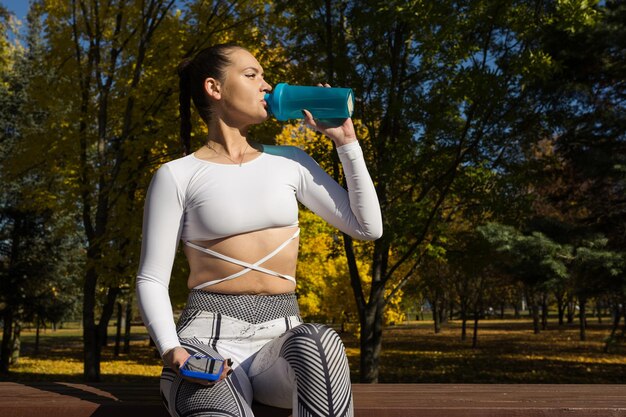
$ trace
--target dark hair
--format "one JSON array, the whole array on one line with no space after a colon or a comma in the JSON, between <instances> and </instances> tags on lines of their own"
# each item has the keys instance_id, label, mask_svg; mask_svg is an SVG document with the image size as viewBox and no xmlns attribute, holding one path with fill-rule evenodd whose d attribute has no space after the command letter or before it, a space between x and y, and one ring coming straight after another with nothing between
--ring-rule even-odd
<instances>
[{"instance_id":1,"label":"dark hair","mask_svg":"<svg viewBox=\"0 0 626 417\"><path fill-rule=\"evenodd\" d=\"M190 150L191 132L191 99L202 120L208 124L211 117L211 108L210 101L204 89L204 83L207 78L214 78L222 82L224 81L226 68L231 62L229 56L233 49L243 48L235 44L228 43L210 46L200 51L191 59L187 59L181 62L178 67L179 83L179 89L180 135L185 154L189 154Z\"/></svg>"}]
</instances>

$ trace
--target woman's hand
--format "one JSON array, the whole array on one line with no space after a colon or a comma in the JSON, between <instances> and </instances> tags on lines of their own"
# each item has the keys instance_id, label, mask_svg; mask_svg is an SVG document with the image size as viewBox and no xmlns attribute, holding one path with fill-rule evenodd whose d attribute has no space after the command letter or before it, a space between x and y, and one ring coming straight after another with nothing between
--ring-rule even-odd
<instances>
[{"instance_id":1,"label":"woman's hand","mask_svg":"<svg viewBox=\"0 0 626 417\"><path fill-rule=\"evenodd\" d=\"M180 373L180 369L186 361L191 355L184 348L179 346L165 352L163 356L163 360L166 366L173 370L185 380L207 386L211 386L224 379L232 372L231 366L233 362L229 359L225 361L223 371L218 380L212 381L184 376Z\"/></svg>"},{"instance_id":2,"label":"woman's hand","mask_svg":"<svg viewBox=\"0 0 626 417\"><path fill-rule=\"evenodd\" d=\"M305 124L310 128L324 134L333 140L337 147L353 142L357 140L353 124L351 118L343 119L333 119L332 122L337 121L338 124L326 122L322 120L314 119L311 113L307 110L303 108L304 120ZM324 84L323 87L329 88L330 84ZM322 87L322 83L317 85Z\"/></svg>"}]
</instances>

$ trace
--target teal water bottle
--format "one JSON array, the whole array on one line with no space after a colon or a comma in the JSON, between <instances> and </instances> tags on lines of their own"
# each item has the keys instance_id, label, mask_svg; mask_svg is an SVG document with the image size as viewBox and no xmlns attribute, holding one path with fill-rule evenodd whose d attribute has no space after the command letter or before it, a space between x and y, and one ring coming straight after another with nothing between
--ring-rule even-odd
<instances>
[{"instance_id":1,"label":"teal water bottle","mask_svg":"<svg viewBox=\"0 0 626 417\"><path fill-rule=\"evenodd\" d=\"M293 119L300 119L305 118L301 110L305 109L311 112L314 118L319 119L344 119L352 116L354 108L354 98L352 89L348 88L331 88L315 86L293 86L286 83L278 83L272 92L265 95L265 100L268 105L268 110L277 120L282 121Z\"/></svg>"}]
</instances>

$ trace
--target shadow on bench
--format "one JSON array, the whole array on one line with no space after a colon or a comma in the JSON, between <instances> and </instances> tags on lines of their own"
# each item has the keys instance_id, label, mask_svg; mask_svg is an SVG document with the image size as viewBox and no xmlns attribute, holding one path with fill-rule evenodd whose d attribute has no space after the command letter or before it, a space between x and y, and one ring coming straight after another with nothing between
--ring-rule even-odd
<instances>
[{"instance_id":1,"label":"shadow on bench","mask_svg":"<svg viewBox=\"0 0 626 417\"><path fill-rule=\"evenodd\" d=\"M374 385L354 384L355 417L518 417L548 416L552 417L605 416L626 416L626 385L556 385L446 384L380 384ZM32 383L0 382L0 415L4 417L139 417L144 416L169 417L159 397L157 385L148 384L129 384ZM254 404L255 417L285 417L290 415L290 410L278 409L258 404Z\"/></svg>"}]
</instances>

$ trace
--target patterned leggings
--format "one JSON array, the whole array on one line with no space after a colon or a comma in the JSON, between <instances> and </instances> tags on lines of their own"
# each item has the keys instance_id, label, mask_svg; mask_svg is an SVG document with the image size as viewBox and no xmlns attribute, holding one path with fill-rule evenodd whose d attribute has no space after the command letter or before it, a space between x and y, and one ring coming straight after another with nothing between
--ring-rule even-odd
<instances>
[{"instance_id":1,"label":"patterned leggings","mask_svg":"<svg viewBox=\"0 0 626 417\"><path fill-rule=\"evenodd\" d=\"M185 309L178 322L177 331L182 345L191 353L199 353L233 361L234 373L210 388L182 379L170 369L164 368L161 378L161 394L170 414L175 417L254 417L250 406L253 400L272 406L292 409L293 417L353 417L350 377L347 360L342 342L336 332L327 326L316 324L301 324L295 293L270 296L216 294L192 289Z\"/></svg>"}]
</instances>

